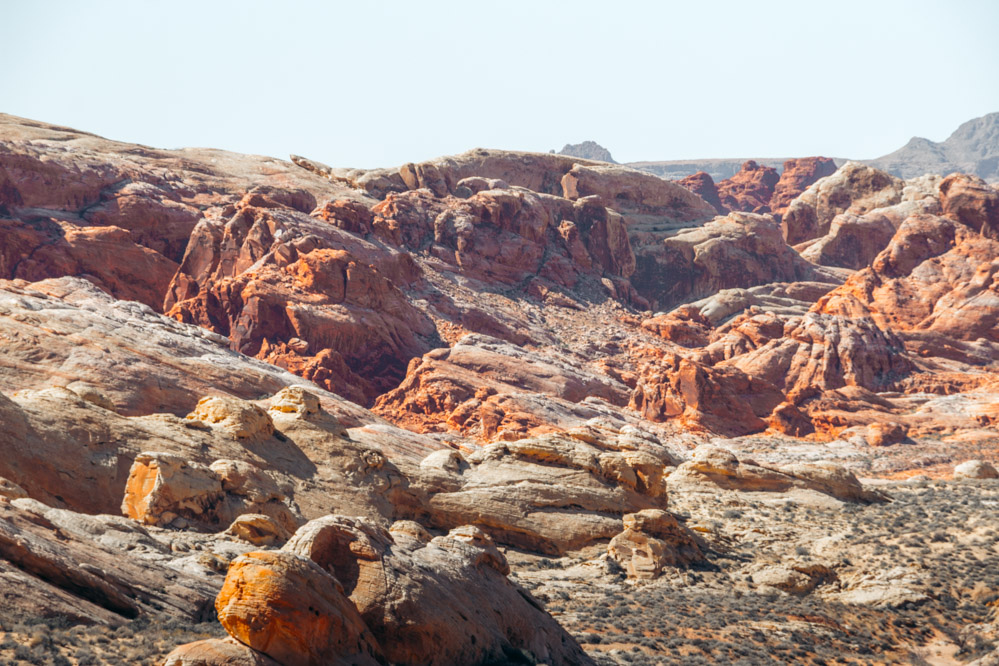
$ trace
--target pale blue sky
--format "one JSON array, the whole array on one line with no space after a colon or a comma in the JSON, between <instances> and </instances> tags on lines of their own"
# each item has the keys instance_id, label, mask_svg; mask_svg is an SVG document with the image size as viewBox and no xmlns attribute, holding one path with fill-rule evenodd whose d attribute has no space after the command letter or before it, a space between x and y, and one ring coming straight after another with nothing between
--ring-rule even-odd
<instances>
[{"instance_id":1,"label":"pale blue sky","mask_svg":"<svg viewBox=\"0 0 999 666\"><path fill-rule=\"evenodd\" d=\"M893 151L915 134L940 141L965 120L999 109L999 0L772 2L585 2L252 2L0 0L0 111L71 126L113 138L161 147L206 146L285 157L293 151L338 166L388 166L482 146L541 151L590 138L607 146L619 161L721 157L827 155L866 158Z\"/></svg>"}]
</instances>

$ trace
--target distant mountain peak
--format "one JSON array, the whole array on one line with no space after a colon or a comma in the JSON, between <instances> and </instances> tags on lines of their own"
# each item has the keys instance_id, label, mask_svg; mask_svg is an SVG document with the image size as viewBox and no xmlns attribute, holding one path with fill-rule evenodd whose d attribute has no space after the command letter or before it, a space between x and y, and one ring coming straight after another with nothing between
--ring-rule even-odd
<instances>
[{"instance_id":1,"label":"distant mountain peak","mask_svg":"<svg viewBox=\"0 0 999 666\"><path fill-rule=\"evenodd\" d=\"M608 150L594 141L586 140L581 143L575 144L567 144L557 153L560 154L585 159L613 163L617 164Z\"/></svg>"},{"instance_id":2,"label":"distant mountain peak","mask_svg":"<svg viewBox=\"0 0 999 666\"><path fill-rule=\"evenodd\" d=\"M931 173L946 175L953 172L963 172L976 175L990 182L999 181L999 112L989 114L962 123L944 142L936 142L920 137L914 137L903 147L887 155L869 161L870 164L902 178L909 178Z\"/></svg>"}]
</instances>

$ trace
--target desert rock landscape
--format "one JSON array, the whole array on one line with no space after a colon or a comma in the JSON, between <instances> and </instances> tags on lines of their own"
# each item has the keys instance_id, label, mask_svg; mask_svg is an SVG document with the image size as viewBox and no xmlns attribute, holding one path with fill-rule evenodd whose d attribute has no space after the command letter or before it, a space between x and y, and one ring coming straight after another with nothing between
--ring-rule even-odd
<instances>
[{"instance_id":1,"label":"desert rock landscape","mask_svg":"<svg viewBox=\"0 0 999 666\"><path fill-rule=\"evenodd\" d=\"M0 664L318 665L323 664L999 664L999 524L999 201L999 189L977 175L947 168L896 175L867 163L799 156L776 168L750 160L718 182L704 171L674 181L612 161L597 144L565 147L586 156L481 149L391 168L349 170L294 154L286 160L207 149L160 150L9 115L0 119Z\"/></svg>"}]
</instances>

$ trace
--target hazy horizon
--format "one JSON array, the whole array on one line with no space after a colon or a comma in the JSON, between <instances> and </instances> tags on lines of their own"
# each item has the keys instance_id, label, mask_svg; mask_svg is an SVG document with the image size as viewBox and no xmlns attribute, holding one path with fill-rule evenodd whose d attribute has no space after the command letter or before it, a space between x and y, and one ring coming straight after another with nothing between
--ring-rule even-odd
<instances>
[{"instance_id":1,"label":"hazy horizon","mask_svg":"<svg viewBox=\"0 0 999 666\"><path fill-rule=\"evenodd\" d=\"M235 3L13 2L0 6L8 34L0 50L9 64L0 75L3 112L160 148L209 147L285 158L293 152L336 166L390 166L483 147L542 152L590 139L602 145L620 162L821 155L868 160L896 150L916 135L941 142L963 122L999 110L999 86L990 85L999 62L998 3L981 0L864 3L854 0L831 7L778 2L762 8L732 1L703 6L629 1L610 9L601 3L509 3L501 9L443 1L419 5L389 2L365 6L307 2L284 3L279 10L260 2Z\"/></svg>"}]
</instances>

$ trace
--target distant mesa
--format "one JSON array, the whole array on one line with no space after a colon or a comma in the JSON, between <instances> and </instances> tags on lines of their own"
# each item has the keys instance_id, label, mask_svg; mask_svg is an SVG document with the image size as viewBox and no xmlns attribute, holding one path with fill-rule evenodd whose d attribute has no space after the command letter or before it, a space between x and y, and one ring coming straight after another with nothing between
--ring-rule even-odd
<instances>
[{"instance_id":1,"label":"distant mesa","mask_svg":"<svg viewBox=\"0 0 999 666\"><path fill-rule=\"evenodd\" d=\"M558 154L590 160L612 163L616 163L611 154L607 149L593 141L588 140L578 144L566 144L558 153Z\"/></svg>"}]
</instances>

